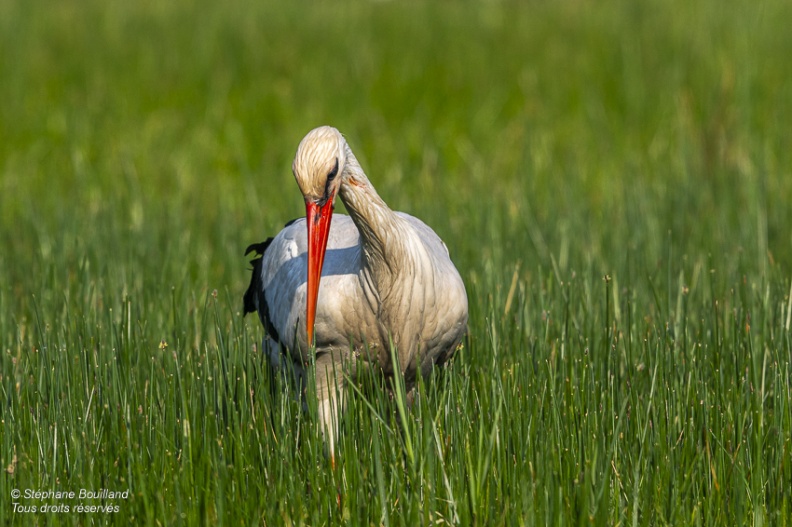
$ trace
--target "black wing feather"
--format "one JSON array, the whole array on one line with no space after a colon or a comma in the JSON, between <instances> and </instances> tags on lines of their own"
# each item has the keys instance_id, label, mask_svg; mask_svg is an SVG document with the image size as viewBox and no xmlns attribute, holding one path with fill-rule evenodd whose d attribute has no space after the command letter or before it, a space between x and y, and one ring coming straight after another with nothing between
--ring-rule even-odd
<instances>
[{"instance_id":1,"label":"black wing feather","mask_svg":"<svg viewBox=\"0 0 792 527\"><path fill-rule=\"evenodd\" d=\"M277 342L280 341L278 333L271 320L269 314L269 307L266 300L265 291L261 279L261 269L263 256L266 251L274 239L271 237L262 242L249 245L245 251L245 257L252 252L259 256L249 262L253 265L251 281L249 286L243 297L243 315L254 312L258 310L260 319L268 335ZM296 218L286 223L285 228L302 218Z\"/></svg>"},{"instance_id":2,"label":"black wing feather","mask_svg":"<svg viewBox=\"0 0 792 527\"><path fill-rule=\"evenodd\" d=\"M266 300L265 290L261 281L261 270L263 255L273 240L273 238L269 238L263 242L252 244L245 251L246 256L252 252L257 253L258 257L250 261L253 267L251 281L249 286L243 297L243 314L254 312L258 310L260 319L268 335L277 342L279 342L279 336L269 316L269 307Z\"/></svg>"}]
</instances>

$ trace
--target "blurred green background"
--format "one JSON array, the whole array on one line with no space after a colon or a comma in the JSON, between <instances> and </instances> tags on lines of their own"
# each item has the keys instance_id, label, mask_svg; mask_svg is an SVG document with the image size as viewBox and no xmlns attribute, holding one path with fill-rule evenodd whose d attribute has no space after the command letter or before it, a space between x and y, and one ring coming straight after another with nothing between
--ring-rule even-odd
<instances>
[{"instance_id":1,"label":"blurred green background","mask_svg":"<svg viewBox=\"0 0 792 527\"><path fill-rule=\"evenodd\" d=\"M308 129L328 122L344 132L379 191L393 207L425 218L453 245L464 271L471 272L488 256L546 263L550 254L571 254L562 261L591 258L613 269L630 249L648 266L662 256L663 240L671 237L675 255L706 253L717 259L741 247L752 268L765 271L768 259L790 268L790 151L792 36L782 25L791 9L787 2L440 2L294 3L287 6L255 2L5 2L0 3L0 156L4 271L41 272L43 263L55 257L61 273L81 258L131 271L123 280L135 283L134 269L157 263L162 287L190 280L239 291L245 275L228 266L248 241L260 239L303 211L289 168L296 145Z\"/></svg>"}]
</instances>

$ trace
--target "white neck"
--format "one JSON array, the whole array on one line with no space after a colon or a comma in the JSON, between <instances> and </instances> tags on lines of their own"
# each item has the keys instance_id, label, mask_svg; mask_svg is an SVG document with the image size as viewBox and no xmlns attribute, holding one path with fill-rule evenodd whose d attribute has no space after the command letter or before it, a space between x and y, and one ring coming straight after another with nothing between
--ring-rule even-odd
<instances>
[{"instance_id":1,"label":"white neck","mask_svg":"<svg viewBox=\"0 0 792 527\"><path fill-rule=\"evenodd\" d=\"M396 270L405 268L406 248L403 243L405 234L404 220L392 211L378 194L366 176L354 155L347 145L346 156L345 178L340 188L340 196L360 233L364 252L364 264L369 270L378 290L393 282Z\"/></svg>"}]
</instances>

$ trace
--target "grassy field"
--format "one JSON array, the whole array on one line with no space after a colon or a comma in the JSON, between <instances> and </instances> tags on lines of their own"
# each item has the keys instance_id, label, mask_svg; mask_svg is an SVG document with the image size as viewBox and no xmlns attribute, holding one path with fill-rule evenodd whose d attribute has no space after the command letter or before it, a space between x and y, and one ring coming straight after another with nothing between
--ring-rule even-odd
<instances>
[{"instance_id":1,"label":"grassy field","mask_svg":"<svg viewBox=\"0 0 792 527\"><path fill-rule=\"evenodd\" d=\"M295 525L721 525L792 526L792 331L792 4L782 1L431 2L129 2L98 0L47 2L0 1L0 524ZM467 285L470 307L469 338L449 369L428 382L406 420L382 393L363 392L353 397L343 427L338 468L331 470L313 418L271 380L257 345L264 333L256 317L241 317L241 297L250 278L244 251L305 211L289 168L298 141L319 123L341 128L379 192L392 207L421 217L443 237ZM119 499L14 498L13 491L82 491L130 491ZM112 507L109 512L80 512L79 505Z\"/></svg>"}]
</instances>

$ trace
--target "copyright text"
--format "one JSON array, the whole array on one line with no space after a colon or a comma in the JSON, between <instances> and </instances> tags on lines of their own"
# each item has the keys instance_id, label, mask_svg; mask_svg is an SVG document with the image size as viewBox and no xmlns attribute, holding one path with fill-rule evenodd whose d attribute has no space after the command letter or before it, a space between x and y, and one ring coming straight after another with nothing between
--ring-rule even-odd
<instances>
[{"instance_id":1,"label":"copyright text","mask_svg":"<svg viewBox=\"0 0 792 527\"><path fill-rule=\"evenodd\" d=\"M123 490L97 489L59 490L13 489L11 493L13 512L17 514L84 513L114 514L120 512L120 502L128 499L130 493L129 489Z\"/></svg>"}]
</instances>

